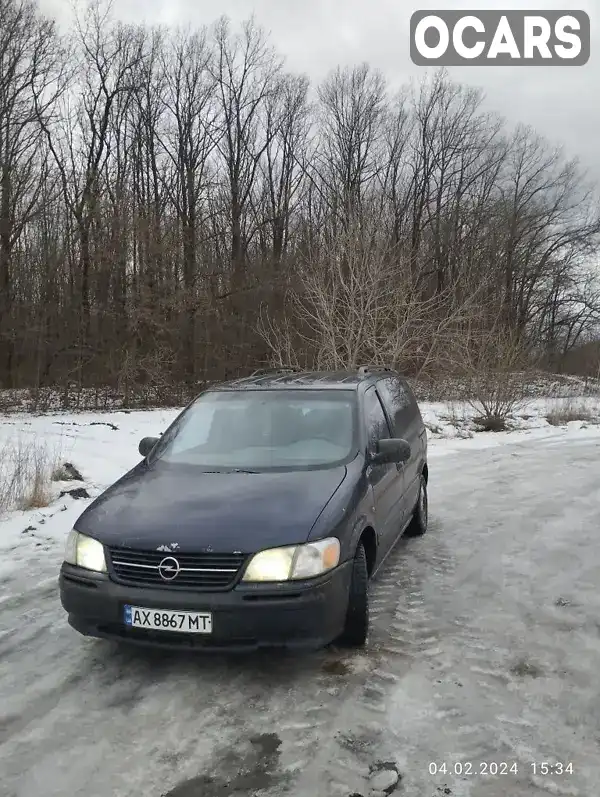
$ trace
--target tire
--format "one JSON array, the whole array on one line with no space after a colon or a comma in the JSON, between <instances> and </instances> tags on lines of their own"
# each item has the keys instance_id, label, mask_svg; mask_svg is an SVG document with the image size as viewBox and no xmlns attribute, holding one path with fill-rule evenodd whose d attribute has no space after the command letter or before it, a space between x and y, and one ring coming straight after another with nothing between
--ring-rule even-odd
<instances>
[{"instance_id":1,"label":"tire","mask_svg":"<svg viewBox=\"0 0 600 797\"><path fill-rule=\"evenodd\" d=\"M428 525L428 498L427 483L423 474L421 474L419 493L416 505L410 523L405 532L405 536L410 537L419 537L426 533Z\"/></svg>"},{"instance_id":2,"label":"tire","mask_svg":"<svg viewBox=\"0 0 600 797\"><path fill-rule=\"evenodd\" d=\"M353 562L348 606L344 630L340 638L340 643L349 647L363 647L367 640L369 625L368 587L369 578L366 554L362 542L360 542L356 551Z\"/></svg>"}]
</instances>

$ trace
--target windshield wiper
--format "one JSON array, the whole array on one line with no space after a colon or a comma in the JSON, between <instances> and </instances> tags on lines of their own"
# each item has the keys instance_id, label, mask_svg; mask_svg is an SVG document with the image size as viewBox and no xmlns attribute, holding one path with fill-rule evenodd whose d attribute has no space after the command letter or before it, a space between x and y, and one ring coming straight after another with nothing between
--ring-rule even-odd
<instances>
[{"instance_id":1,"label":"windshield wiper","mask_svg":"<svg viewBox=\"0 0 600 797\"><path fill-rule=\"evenodd\" d=\"M226 469L224 470L203 470L202 473L212 474L233 473L237 473L256 474L260 472L254 470L240 469Z\"/></svg>"}]
</instances>

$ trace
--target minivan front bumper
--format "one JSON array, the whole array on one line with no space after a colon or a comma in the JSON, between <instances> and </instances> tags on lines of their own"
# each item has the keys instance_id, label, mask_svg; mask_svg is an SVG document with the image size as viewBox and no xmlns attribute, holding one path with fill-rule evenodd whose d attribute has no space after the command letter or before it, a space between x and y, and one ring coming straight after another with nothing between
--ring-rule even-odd
<instances>
[{"instance_id":1,"label":"minivan front bumper","mask_svg":"<svg viewBox=\"0 0 600 797\"><path fill-rule=\"evenodd\" d=\"M84 635L166 648L240 651L268 647L283 647L293 649L318 649L335 640L343 630L346 614L352 569L350 561L321 577L305 581L274 584L240 584L225 592L198 592L125 586L111 580L107 574L96 573L63 563L59 579L61 604L68 614L68 624ZM125 604L154 609L205 611L213 614L213 632L207 635L136 629L125 625L123 620Z\"/></svg>"}]
</instances>

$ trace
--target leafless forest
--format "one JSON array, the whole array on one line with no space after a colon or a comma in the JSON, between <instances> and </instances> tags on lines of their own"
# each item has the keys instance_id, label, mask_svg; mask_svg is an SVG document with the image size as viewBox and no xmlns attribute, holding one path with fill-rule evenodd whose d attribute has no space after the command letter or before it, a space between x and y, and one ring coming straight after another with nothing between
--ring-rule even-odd
<instances>
[{"instance_id":1,"label":"leafless forest","mask_svg":"<svg viewBox=\"0 0 600 797\"><path fill-rule=\"evenodd\" d=\"M290 72L255 20L236 30L223 18L205 29L185 31L119 24L104 5L90 5L66 37L27 0L0 0L0 385L4 387L108 387L125 395L170 396L208 381L250 371L268 364L331 367L378 361L416 375L462 374L489 367L516 367L518 360L560 370L566 356L597 333L600 310L598 263L600 219L596 194L581 166L529 128L512 126L483 108L481 95L440 73L395 95L368 64L336 71L318 85Z\"/></svg>"}]
</instances>

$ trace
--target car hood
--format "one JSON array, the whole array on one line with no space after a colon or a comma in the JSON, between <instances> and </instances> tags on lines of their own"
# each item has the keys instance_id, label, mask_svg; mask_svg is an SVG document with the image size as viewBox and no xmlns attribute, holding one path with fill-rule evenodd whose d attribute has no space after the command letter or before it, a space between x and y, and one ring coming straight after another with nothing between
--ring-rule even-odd
<instances>
[{"instance_id":1,"label":"car hood","mask_svg":"<svg viewBox=\"0 0 600 797\"><path fill-rule=\"evenodd\" d=\"M79 518L75 526L80 532L95 537L108 545L150 549L198 552L204 551L252 553L262 548L306 542L313 525L346 476L346 466L310 471L274 473L206 473L192 467L173 469L169 466L156 465L149 467L141 463L97 498Z\"/></svg>"}]
</instances>

